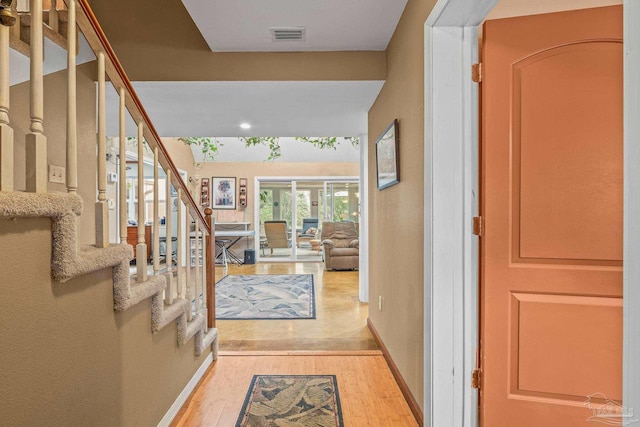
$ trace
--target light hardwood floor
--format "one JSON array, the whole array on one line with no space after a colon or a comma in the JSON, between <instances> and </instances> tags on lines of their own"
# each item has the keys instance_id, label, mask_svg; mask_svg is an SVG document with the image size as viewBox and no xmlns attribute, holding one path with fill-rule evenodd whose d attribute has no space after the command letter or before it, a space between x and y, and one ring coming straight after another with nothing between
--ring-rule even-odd
<instances>
[{"instance_id":1,"label":"light hardwood floor","mask_svg":"<svg viewBox=\"0 0 640 427\"><path fill-rule=\"evenodd\" d=\"M359 302L358 295L358 271L325 271L322 263L259 263L252 265L229 265L227 273L235 275L246 274L313 274L314 278L316 309L316 319L274 320L217 320L216 325L220 333L220 350L370 350L378 348L366 324L368 313L368 304ZM216 267L216 282L224 277L223 267Z\"/></svg>"},{"instance_id":2,"label":"light hardwood floor","mask_svg":"<svg viewBox=\"0 0 640 427\"><path fill-rule=\"evenodd\" d=\"M358 272L325 272L321 263L261 263L255 265L229 266L227 274L285 274L304 273L313 274L316 298L316 320L229 320L217 321L220 338L219 358L208 371L174 420L172 426L212 426L221 427L234 426L239 414L253 375L262 374L300 375L315 374L336 374L345 427L390 427L417 426L416 422L389 368L366 325L368 306L358 301ZM224 276L223 268L216 267L216 281Z\"/></svg>"},{"instance_id":3,"label":"light hardwood floor","mask_svg":"<svg viewBox=\"0 0 640 427\"><path fill-rule=\"evenodd\" d=\"M240 412L253 375L260 374L289 374L293 375L332 374L336 376L345 427L393 427L418 426L392 375L382 355L377 351L357 355L335 355L327 354L278 356L280 355L221 355L205 375L203 379L175 419L171 426L210 426L223 427L234 426Z\"/></svg>"}]
</instances>

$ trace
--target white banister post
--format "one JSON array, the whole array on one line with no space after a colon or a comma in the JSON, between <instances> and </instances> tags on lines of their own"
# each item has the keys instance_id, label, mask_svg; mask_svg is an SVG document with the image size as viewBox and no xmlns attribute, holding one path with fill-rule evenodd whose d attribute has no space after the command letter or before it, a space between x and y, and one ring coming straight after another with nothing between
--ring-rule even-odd
<instances>
[{"instance_id":1,"label":"white banister post","mask_svg":"<svg viewBox=\"0 0 640 427\"><path fill-rule=\"evenodd\" d=\"M182 264L183 260L184 248L183 220L182 217L182 190L180 187L177 192L178 193L177 198L177 252L176 256L177 260L177 297L182 299L183 295L182 289L183 283L183 269Z\"/></svg>"},{"instance_id":2,"label":"white banister post","mask_svg":"<svg viewBox=\"0 0 640 427\"><path fill-rule=\"evenodd\" d=\"M105 78L106 78L105 56L103 52L98 52L98 117L97 156L97 171L98 193L97 201L95 207L96 248L105 248L109 246L109 217L108 204L106 198L106 188L107 184L106 169L106 86Z\"/></svg>"},{"instance_id":3,"label":"white banister post","mask_svg":"<svg viewBox=\"0 0 640 427\"><path fill-rule=\"evenodd\" d=\"M127 204L126 170L126 109L125 105L126 97L126 93L124 88L120 88L119 93L119 203L120 209L119 213L120 217L120 244L127 244L128 229Z\"/></svg>"},{"instance_id":4,"label":"white banister post","mask_svg":"<svg viewBox=\"0 0 640 427\"><path fill-rule=\"evenodd\" d=\"M26 134L25 145L26 169L26 188L27 192L43 193L47 192L47 143L43 128L43 55L42 0L30 0L31 21L30 34L30 114L31 118L30 133Z\"/></svg>"},{"instance_id":5,"label":"white banister post","mask_svg":"<svg viewBox=\"0 0 640 427\"><path fill-rule=\"evenodd\" d=\"M9 51L10 27L0 24L0 191L13 191L14 185L13 181L14 165L13 131L9 124L10 85L9 76Z\"/></svg>"},{"instance_id":6,"label":"white banister post","mask_svg":"<svg viewBox=\"0 0 640 427\"><path fill-rule=\"evenodd\" d=\"M153 151L153 170L154 174L153 187L153 242L152 250L153 266L154 275L158 275L160 265L159 254L159 179L158 156L158 149L156 146Z\"/></svg>"},{"instance_id":7,"label":"white banister post","mask_svg":"<svg viewBox=\"0 0 640 427\"><path fill-rule=\"evenodd\" d=\"M68 13L67 60L68 83L67 98L67 123L66 134L67 138L66 167L66 180L67 192L76 194L78 185L77 180L77 131L76 72L76 55L70 52L76 52L76 7L75 0L68 0Z\"/></svg>"},{"instance_id":8,"label":"white banister post","mask_svg":"<svg viewBox=\"0 0 640 427\"><path fill-rule=\"evenodd\" d=\"M173 305L174 293L173 267L172 264L172 206L173 206L171 198L171 170L169 169L166 173L166 187L165 230L166 228L165 236L166 248L165 252L166 276L167 285L165 297L166 304Z\"/></svg>"},{"instance_id":9,"label":"white banister post","mask_svg":"<svg viewBox=\"0 0 640 427\"><path fill-rule=\"evenodd\" d=\"M200 269L200 249L201 251L200 242L200 235L199 224L196 219L195 226L195 268L194 283L195 303L195 307L196 315L199 315L201 311L200 302L201 304L199 288L200 282L200 275L199 277Z\"/></svg>"},{"instance_id":10,"label":"white banister post","mask_svg":"<svg viewBox=\"0 0 640 427\"><path fill-rule=\"evenodd\" d=\"M138 124L137 152L138 172L137 176L138 186L138 243L136 249L137 282L147 282L147 244L145 241L145 203L144 180L144 165L143 138L144 124L140 121Z\"/></svg>"},{"instance_id":11,"label":"white banister post","mask_svg":"<svg viewBox=\"0 0 640 427\"><path fill-rule=\"evenodd\" d=\"M191 225L190 212L188 206L187 206L185 218L186 226L186 248L187 254L186 259L185 282L185 298L189 304L188 307L187 318L188 322L192 320L192 296L190 282L191 258L192 257L191 244Z\"/></svg>"}]
</instances>

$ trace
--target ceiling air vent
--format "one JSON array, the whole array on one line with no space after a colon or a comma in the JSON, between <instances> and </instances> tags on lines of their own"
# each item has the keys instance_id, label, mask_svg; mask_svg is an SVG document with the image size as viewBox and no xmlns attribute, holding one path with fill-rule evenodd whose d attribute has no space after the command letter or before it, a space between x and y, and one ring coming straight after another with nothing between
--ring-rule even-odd
<instances>
[{"instance_id":1,"label":"ceiling air vent","mask_svg":"<svg viewBox=\"0 0 640 427\"><path fill-rule=\"evenodd\" d=\"M270 31L272 35L272 41L304 41L305 39L306 27L277 27L279 28L271 27Z\"/></svg>"}]
</instances>

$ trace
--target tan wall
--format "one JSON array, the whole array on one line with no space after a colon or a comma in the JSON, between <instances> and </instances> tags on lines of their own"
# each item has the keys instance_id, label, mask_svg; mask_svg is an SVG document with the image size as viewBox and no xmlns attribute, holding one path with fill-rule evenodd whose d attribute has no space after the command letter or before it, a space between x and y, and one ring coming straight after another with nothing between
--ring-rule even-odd
<instances>
[{"instance_id":1,"label":"tan wall","mask_svg":"<svg viewBox=\"0 0 640 427\"><path fill-rule=\"evenodd\" d=\"M247 221L252 223L251 229L255 229L254 216L254 199L255 195L254 180L255 176L274 176L291 177L314 176L359 176L359 165L355 163L282 163L276 161L272 162L234 162L222 163L216 162L205 163L199 174L202 177L228 177L247 178L248 206L234 210L213 210L217 222L236 221Z\"/></svg>"},{"instance_id":2,"label":"tan wall","mask_svg":"<svg viewBox=\"0 0 640 427\"><path fill-rule=\"evenodd\" d=\"M379 296L383 297L382 311L378 310L377 304L370 304L369 316L414 397L421 407L423 403L423 213L424 190L423 175L424 108L423 53L424 23L436 0L409 0L398 26L387 50L387 81L369 113L369 219L370 249L369 290L370 301L378 301ZM376 189L375 140L394 119L399 119L400 149L400 183L381 191Z\"/></svg>"},{"instance_id":3,"label":"tan wall","mask_svg":"<svg viewBox=\"0 0 640 427\"><path fill-rule=\"evenodd\" d=\"M131 80L136 81L255 81L290 80L298 81L369 80L384 80L386 63L384 51L332 52L240 53L212 53L180 0L164 0L160 8L156 0L90 0L90 4Z\"/></svg>"},{"instance_id":4,"label":"tan wall","mask_svg":"<svg viewBox=\"0 0 640 427\"><path fill-rule=\"evenodd\" d=\"M95 63L80 66L77 73L78 85L77 97L78 107L77 129L78 147L78 171L79 193L84 201L84 214L80 219L78 232L82 243L95 243L94 204L96 200L96 119L95 115L96 93L94 81L95 73ZM59 166L66 166L66 70L44 76L44 132L47 137L48 164ZM29 83L25 82L11 87L10 95L11 99L10 118L14 134L15 161L14 180L16 190L24 190L26 186L25 181L25 158L24 141L30 127L29 102ZM48 183L48 191L66 192L65 185Z\"/></svg>"},{"instance_id":5,"label":"tan wall","mask_svg":"<svg viewBox=\"0 0 640 427\"><path fill-rule=\"evenodd\" d=\"M193 339L180 348L176 345L177 329L173 322L157 334L151 334L151 301L147 300L123 313L114 313L112 276L109 269L89 274L62 284L51 280L51 225L48 219L0 219L0 247L2 275L0 279L0 360L3 366L0 370L0 424L10 426L44 425L51 426L83 425L100 426L150 426L158 423L204 359L195 357ZM93 65L79 69L79 171L80 193L85 201L85 210L80 222L84 242L93 241L95 186L95 90ZM65 117L65 71L45 77L45 130L49 144L48 157L51 164L64 165ZM16 160L22 165L24 160L24 133L28 131L28 98L26 84L11 88L11 118L16 134ZM24 167L16 172L17 187L24 188ZM64 185L49 185L52 191L64 191Z\"/></svg>"}]
</instances>

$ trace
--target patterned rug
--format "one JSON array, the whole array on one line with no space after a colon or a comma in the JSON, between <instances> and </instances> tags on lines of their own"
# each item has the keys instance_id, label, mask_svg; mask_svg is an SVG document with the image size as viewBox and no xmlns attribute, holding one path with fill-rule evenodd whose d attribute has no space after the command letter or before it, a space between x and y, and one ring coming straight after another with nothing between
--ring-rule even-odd
<instances>
[{"instance_id":1,"label":"patterned rug","mask_svg":"<svg viewBox=\"0 0 640 427\"><path fill-rule=\"evenodd\" d=\"M336 375L255 375L252 381L235 427L266 427L270 426L285 427L304 427L308 426L329 427L344 427L336 379Z\"/></svg>"},{"instance_id":2,"label":"patterned rug","mask_svg":"<svg viewBox=\"0 0 640 427\"><path fill-rule=\"evenodd\" d=\"M254 319L258 320L277 319L316 319L313 274L295 274L293 275L229 275L225 277L216 284L216 318L223 320L243 320Z\"/></svg>"}]
</instances>

